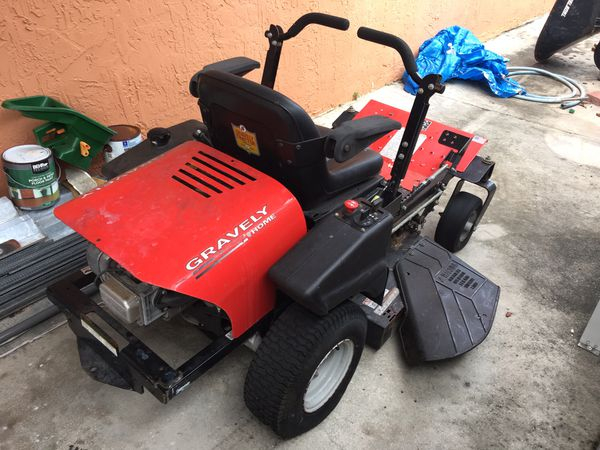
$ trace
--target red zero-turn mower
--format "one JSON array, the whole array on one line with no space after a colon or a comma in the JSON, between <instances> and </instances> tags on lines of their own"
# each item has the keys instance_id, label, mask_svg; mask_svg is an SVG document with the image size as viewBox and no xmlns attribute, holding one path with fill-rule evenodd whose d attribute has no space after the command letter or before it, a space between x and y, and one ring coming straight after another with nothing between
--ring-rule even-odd
<instances>
[{"instance_id":1,"label":"red zero-turn mower","mask_svg":"<svg viewBox=\"0 0 600 450\"><path fill-rule=\"evenodd\" d=\"M244 395L248 408L282 437L296 436L320 423L338 404L356 369L365 343L378 350L398 326L404 352L410 364L456 357L479 345L489 333L499 298L499 287L452 254L466 245L486 210L496 189L490 178L495 164L476 155L486 140L425 118L431 96L444 90L438 75L418 76L411 49L398 37L364 27L358 30L359 38L397 49L407 70L420 86L410 114L372 100L360 113L349 108L334 123L332 129L317 126L300 106L273 89L283 43L311 23L347 31L348 20L313 12L300 18L287 32L273 24L266 33L269 44L261 85L242 77L260 64L243 56L208 65L192 77L189 90L198 101L204 123L189 121L169 128L153 129L144 143L111 162L103 172L112 180L101 188L57 208L56 215L90 242L88 256L90 270L78 272L48 288L49 297L66 314L77 339L82 367L97 381L140 392L146 388L165 404L237 346L248 341L259 346L246 376ZM179 314L211 338L211 343L178 367L173 367L139 339L140 330L159 318L168 319ZM416 234L453 177L459 179L436 229L435 242ZM486 200L461 190L465 182L481 188ZM100 296L88 293L96 285Z\"/></svg>"}]
</instances>

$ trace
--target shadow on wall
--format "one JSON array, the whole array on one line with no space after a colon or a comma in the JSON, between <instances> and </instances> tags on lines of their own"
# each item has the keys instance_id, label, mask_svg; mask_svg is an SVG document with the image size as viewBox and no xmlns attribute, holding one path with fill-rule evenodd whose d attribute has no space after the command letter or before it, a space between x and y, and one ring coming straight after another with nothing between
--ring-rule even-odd
<instances>
[{"instance_id":1,"label":"shadow on wall","mask_svg":"<svg viewBox=\"0 0 600 450\"><path fill-rule=\"evenodd\" d=\"M386 31L402 30L401 35L415 50L421 42L446 26L456 24L469 28L482 39L488 38L547 11L553 0L474 0L410 1L380 0L375 2L323 0L312 1L309 7L296 0L287 0L230 2L226 0L183 0L173 3L156 0L105 0L94 2L71 0L12 2L4 0L0 20L0 60L4 61L0 83L0 100L17 97L40 94L52 96L104 124L131 123L145 129L155 126L167 126L199 115L194 99L186 92L190 76L206 64L225 58L243 55L262 61L268 46L263 34L271 22L287 27L299 16L312 10L348 17L351 29L346 32L311 26L298 38L285 44L277 87L313 114L351 99L354 92L365 93L399 78L403 70L398 57L389 49L360 41L354 34L359 25L366 25ZM13 112L0 111L0 150L34 140L31 129L38 124ZM0 178L0 196L6 193L5 180ZM260 75L256 72L249 77L257 81Z\"/></svg>"}]
</instances>

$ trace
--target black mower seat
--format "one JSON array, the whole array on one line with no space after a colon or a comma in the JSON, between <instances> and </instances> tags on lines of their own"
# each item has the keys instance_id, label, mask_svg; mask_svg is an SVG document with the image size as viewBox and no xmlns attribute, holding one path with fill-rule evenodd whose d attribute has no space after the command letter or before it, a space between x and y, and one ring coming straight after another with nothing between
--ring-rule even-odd
<instances>
[{"instance_id":1,"label":"black mower seat","mask_svg":"<svg viewBox=\"0 0 600 450\"><path fill-rule=\"evenodd\" d=\"M190 84L192 94L198 98L203 119L208 128L212 146L245 162L279 180L295 195L303 206L309 205L367 180L378 175L382 162L380 155L370 150L360 152L354 157L340 163L325 157L324 144L328 129L316 126L308 114L297 104L279 92L233 74L215 70L203 70L196 74ZM236 138L234 128L242 128L252 142L250 148L243 148Z\"/></svg>"}]
</instances>

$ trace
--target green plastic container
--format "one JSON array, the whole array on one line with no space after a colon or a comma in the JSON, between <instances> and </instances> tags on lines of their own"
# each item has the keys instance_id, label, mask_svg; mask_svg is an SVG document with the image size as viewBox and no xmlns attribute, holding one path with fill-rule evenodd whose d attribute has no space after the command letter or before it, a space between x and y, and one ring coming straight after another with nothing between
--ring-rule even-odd
<instances>
[{"instance_id":1,"label":"green plastic container","mask_svg":"<svg viewBox=\"0 0 600 450\"><path fill-rule=\"evenodd\" d=\"M64 104L48 96L33 96L7 100L2 103L2 107L20 112L25 117L46 121L47 122L33 130L39 144L52 150L55 157L83 169L89 168L93 157L100 152L111 137L116 134L113 130L95 121Z\"/></svg>"}]
</instances>

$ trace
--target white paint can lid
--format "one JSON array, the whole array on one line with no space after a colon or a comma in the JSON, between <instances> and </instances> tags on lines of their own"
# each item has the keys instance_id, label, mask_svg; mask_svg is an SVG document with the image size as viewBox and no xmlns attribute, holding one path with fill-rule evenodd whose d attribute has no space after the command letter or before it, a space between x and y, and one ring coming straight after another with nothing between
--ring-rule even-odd
<instances>
[{"instance_id":1,"label":"white paint can lid","mask_svg":"<svg viewBox=\"0 0 600 450\"><path fill-rule=\"evenodd\" d=\"M37 145L32 144L30 145L21 145L12 147L4 151L2 155L3 160L10 163L20 164L33 163L49 158L52 154L50 149Z\"/></svg>"}]
</instances>

